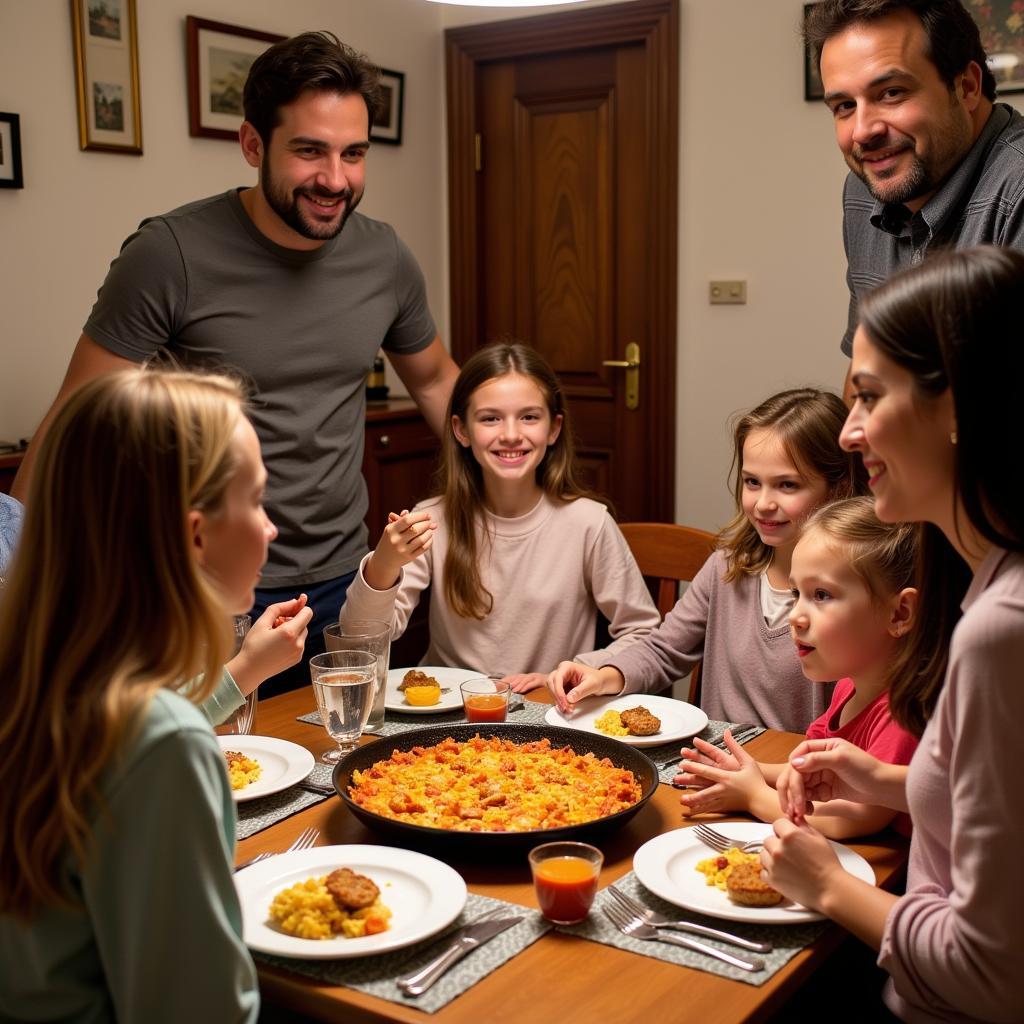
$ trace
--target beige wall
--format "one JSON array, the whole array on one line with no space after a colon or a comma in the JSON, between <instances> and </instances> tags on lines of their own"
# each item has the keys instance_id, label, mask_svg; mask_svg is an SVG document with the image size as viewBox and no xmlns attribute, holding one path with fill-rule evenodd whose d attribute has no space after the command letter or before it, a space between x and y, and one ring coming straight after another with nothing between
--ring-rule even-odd
<instances>
[{"instance_id":1,"label":"beige wall","mask_svg":"<svg viewBox=\"0 0 1024 1024\"><path fill-rule=\"evenodd\" d=\"M124 237L144 215L253 179L232 143L188 137L183 32L186 13L285 34L327 26L383 64L407 72L405 145L376 147L371 156L365 212L393 222L423 264L434 313L445 336L447 297L442 31L444 27L509 17L515 13L440 6L417 0L206 0L138 0L145 156L137 158L78 151L70 29L65 0L0 1L0 109L21 113L27 189L0 192L0 237L8 264L0 274L0 439L27 435L49 402L107 265ZM839 197L844 170L824 107L803 102L799 22L802 0L681 0L680 196L677 520L714 529L732 510L725 479L729 460L728 417L783 387L809 383L838 387L846 367L837 345L846 322ZM709 307L706 287L711 278L746 278L747 306Z\"/></svg>"}]
</instances>

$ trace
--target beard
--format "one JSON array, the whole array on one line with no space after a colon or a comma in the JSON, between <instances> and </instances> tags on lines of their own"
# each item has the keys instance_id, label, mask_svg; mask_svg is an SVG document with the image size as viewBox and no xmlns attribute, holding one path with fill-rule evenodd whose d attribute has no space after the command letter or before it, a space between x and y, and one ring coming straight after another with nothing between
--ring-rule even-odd
<instances>
[{"instance_id":1,"label":"beard","mask_svg":"<svg viewBox=\"0 0 1024 1024\"><path fill-rule=\"evenodd\" d=\"M288 190L277 184L272 175L267 157L263 157L260 179L262 191L268 204L284 223L305 238L317 241L327 241L338 236L361 200L363 193L356 194L350 189L334 192L320 188ZM299 203L299 195L327 199L336 199L344 202L343 211L337 221L329 220L323 222L309 218Z\"/></svg>"},{"instance_id":2,"label":"beard","mask_svg":"<svg viewBox=\"0 0 1024 1024\"><path fill-rule=\"evenodd\" d=\"M931 144L923 153L918 153L912 139L898 134L895 140L888 137L867 147L855 147L847 162L851 169L863 182L876 200L888 204L905 204L933 193L966 155L974 143L971 121L963 113L951 95L950 107L944 116L932 124L929 134L918 137ZM867 173L863 161L864 157L895 145L911 155L910 167L899 176L895 170L883 171L875 175Z\"/></svg>"}]
</instances>

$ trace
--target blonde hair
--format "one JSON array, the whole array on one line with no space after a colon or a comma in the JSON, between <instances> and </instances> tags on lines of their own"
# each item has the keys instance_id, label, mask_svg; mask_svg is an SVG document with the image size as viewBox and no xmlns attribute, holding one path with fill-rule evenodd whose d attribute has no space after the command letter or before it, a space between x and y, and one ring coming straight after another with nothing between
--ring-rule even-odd
<instances>
[{"instance_id":1,"label":"blonde hair","mask_svg":"<svg viewBox=\"0 0 1024 1024\"><path fill-rule=\"evenodd\" d=\"M450 423L453 415L466 424L471 397L482 385L502 376L516 374L530 379L540 390L552 421L562 416L561 430L554 443L549 446L536 472L537 482L548 497L568 501L587 496L601 501L578 481L573 436L561 385L552 369L536 350L522 343L496 342L479 349L464 364L454 386L448 409L448 425L442 443L442 459L438 477L450 539L445 562L444 596L451 609L461 617L483 620L493 609L493 598L483 585L481 578L477 523L484 521L484 491L482 470L471 450L458 442Z\"/></svg>"},{"instance_id":2,"label":"blonde hair","mask_svg":"<svg viewBox=\"0 0 1024 1024\"><path fill-rule=\"evenodd\" d=\"M98 377L74 393L58 413L40 447L19 545L5 591L0 592L0 674L5 690L0 725L0 911L26 918L43 906L72 903L62 871L69 851L79 864L87 859L93 819L102 810L98 785L106 768L140 724L150 700L160 688L185 688L185 695L198 704L213 691L230 648L230 619L217 590L202 574L190 549L189 511L217 512L238 462L232 435L243 413L241 389L228 378L133 368Z\"/></svg>"},{"instance_id":3,"label":"blonde hair","mask_svg":"<svg viewBox=\"0 0 1024 1024\"><path fill-rule=\"evenodd\" d=\"M917 583L922 552L923 524L881 522L875 514L873 499L858 497L824 506L807 519L800 540L814 533L822 534L832 546L839 549L877 604ZM951 637L951 629L932 615L934 596L918 591L916 620L928 625L912 629L901 640L898 650L889 667L889 705L892 716L902 727L919 737L927 721L918 704L920 695L941 686L946 667L945 656Z\"/></svg>"},{"instance_id":4,"label":"blonde hair","mask_svg":"<svg viewBox=\"0 0 1024 1024\"><path fill-rule=\"evenodd\" d=\"M805 475L821 477L826 483L825 503L864 493L867 489L866 474L859 456L843 451L839 444L839 436L848 411L841 399L833 393L809 387L789 390L774 395L737 420L734 427L734 449L731 471L736 510L734 517L718 534L718 546L725 550L727 567L723 578L725 582L734 582L744 575L760 575L771 562L773 548L763 542L742 509L743 483L743 450L747 437L756 429L766 430L775 436L797 468Z\"/></svg>"}]
</instances>

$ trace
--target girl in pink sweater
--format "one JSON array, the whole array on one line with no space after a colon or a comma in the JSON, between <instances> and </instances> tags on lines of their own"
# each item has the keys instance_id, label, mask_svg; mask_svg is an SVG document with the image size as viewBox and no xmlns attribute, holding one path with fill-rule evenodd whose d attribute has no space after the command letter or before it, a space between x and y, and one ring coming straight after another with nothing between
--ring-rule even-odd
<instances>
[{"instance_id":1,"label":"girl in pink sweater","mask_svg":"<svg viewBox=\"0 0 1024 1024\"><path fill-rule=\"evenodd\" d=\"M862 301L851 366L856 401L842 435L843 446L860 453L870 474L878 516L888 521L915 520L926 523L918 592L946 597L948 605L920 618L922 627L942 634L962 608L948 651L944 683L934 686L927 672L890 693L893 716L923 736L908 769L882 763L841 738L807 740L795 750L777 786L786 818L777 819L762 856L765 878L784 894L833 918L879 951L879 964L892 975L884 1000L905 1021L1024 1021L1024 892L1020 872L1024 834L1024 789L1020 777L1021 724L1024 720L1024 509L1020 497L1020 391L1024 368L1019 311L1024 287L1024 253L988 246L931 256L923 265L894 276ZM861 799L909 812L914 824L905 896L899 897L870 886L843 872L826 841L806 822L807 799Z\"/></svg>"},{"instance_id":2,"label":"girl in pink sweater","mask_svg":"<svg viewBox=\"0 0 1024 1024\"><path fill-rule=\"evenodd\" d=\"M808 681L838 680L829 709L807 728L808 738L842 737L886 763L908 765L918 740L892 720L888 705L889 687L917 671L919 650L910 640L917 625L917 592L912 586L916 564L918 529L910 524L884 524L877 519L871 498L859 497L823 506L808 520L794 549L790 572L795 604L788 618L801 668ZM690 814L744 810L769 823L779 816L779 800L775 785L786 764L757 763L726 731L729 754L699 739L687 753L674 783L695 788L680 799ZM886 807L862 802L836 800L817 806L808 820L826 836L839 839L874 833L891 823L906 836L910 833L908 816Z\"/></svg>"},{"instance_id":3,"label":"girl in pink sweater","mask_svg":"<svg viewBox=\"0 0 1024 1024\"><path fill-rule=\"evenodd\" d=\"M520 692L543 685L551 668L568 655L597 661L635 642L658 625L659 616L628 546L606 506L580 485L562 390L557 377L536 350L521 344L500 343L481 349L466 361L453 388L449 428L442 442L441 495L400 514L393 514L375 551L364 558L341 611L341 619L384 619L399 636L425 588L430 587L430 646L421 663L430 666L453 666L505 677ZM606 649L593 651L598 611L608 620L612 641Z\"/></svg>"},{"instance_id":4,"label":"girl in pink sweater","mask_svg":"<svg viewBox=\"0 0 1024 1024\"><path fill-rule=\"evenodd\" d=\"M548 681L559 707L567 713L584 697L597 694L656 692L689 674L703 659L700 705L712 719L758 723L771 728L801 733L829 707L832 683L806 684L790 638L788 620L793 601L790 580L790 559L804 521L822 504L862 492L864 474L856 459L841 450L837 440L847 409L836 394L803 387L774 395L738 420L734 434L736 515L720 534L719 545L659 628L640 642L601 661L562 663Z\"/></svg>"}]
</instances>

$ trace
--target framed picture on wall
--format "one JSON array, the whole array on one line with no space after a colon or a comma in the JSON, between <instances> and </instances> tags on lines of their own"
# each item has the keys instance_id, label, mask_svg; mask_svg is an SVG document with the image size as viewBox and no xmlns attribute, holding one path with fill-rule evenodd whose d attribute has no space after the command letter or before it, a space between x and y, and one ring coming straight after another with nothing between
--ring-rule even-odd
<instances>
[{"instance_id":1,"label":"framed picture on wall","mask_svg":"<svg viewBox=\"0 0 1024 1024\"><path fill-rule=\"evenodd\" d=\"M804 97L806 101L821 101L824 97L823 87L816 63L812 54L807 47L803 45L804 59ZM815 5L814 3L805 3L803 10L803 24L806 25L809 12Z\"/></svg>"},{"instance_id":2,"label":"framed picture on wall","mask_svg":"<svg viewBox=\"0 0 1024 1024\"><path fill-rule=\"evenodd\" d=\"M71 5L76 73L80 148L137 155L142 153L141 113L135 0L71 0Z\"/></svg>"},{"instance_id":3,"label":"framed picture on wall","mask_svg":"<svg viewBox=\"0 0 1024 1024\"><path fill-rule=\"evenodd\" d=\"M400 145L402 141L403 107L404 103L404 73L380 68L380 82L381 100L370 136L372 141L395 145Z\"/></svg>"},{"instance_id":4,"label":"framed picture on wall","mask_svg":"<svg viewBox=\"0 0 1024 1024\"><path fill-rule=\"evenodd\" d=\"M20 118L18 114L0 112L0 188L23 188L20 130Z\"/></svg>"},{"instance_id":5,"label":"framed picture on wall","mask_svg":"<svg viewBox=\"0 0 1024 1024\"><path fill-rule=\"evenodd\" d=\"M1024 10L1018 0L969 0L965 5L978 25L983 47L988 57L987 62L995 77L999 93L1024 92Z\"/></svg>"},{"instance_id":6,"label":"framed picture on wall","mask_svg":"<svg viewBox=\"0 0 1024 1024\"><path fill-rule=\"evenodd\" d=\"M251 65L256 58L273 43L282 40L283 36L195 17L186 16L186 34L189 104L189 133L193 136L237 141L239 129L244 119L242 103L243 88Z\"/></svg>"}]
</instances>

